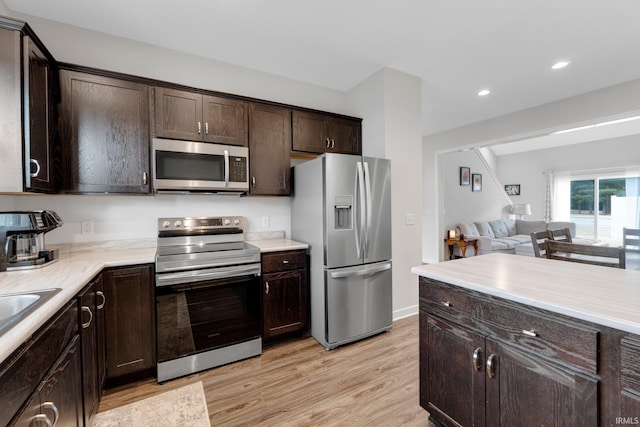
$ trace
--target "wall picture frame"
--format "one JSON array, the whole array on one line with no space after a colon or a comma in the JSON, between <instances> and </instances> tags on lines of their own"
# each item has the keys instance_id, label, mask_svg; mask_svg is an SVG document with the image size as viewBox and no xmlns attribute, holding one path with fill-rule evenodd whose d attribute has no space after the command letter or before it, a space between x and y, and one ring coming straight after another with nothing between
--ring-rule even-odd
<instances>
[{"instance_id":1,"label":"wall picture frame","mask_svg":"<svg viewBox=\"0 0 640 427\"><path fill-rule=\"evenodd\" d=\"M520 184L509 184L504 186L505 191L507 195L514 196L519 196L520 194Z\"/></svg>"},{"instance_id":2,"label":"wall picture frame","mask_svg":"<svg viewBox=\"0 0 640 427\"><path fill-rule=\"evenodd\" d=\"M472 191L474 192L478 192L482 191L482 174L475 173L473 174L472 175Z\"/></svg>"},{"instance_id":3,"label":"wall picture frame","mask_svg":"<svg viewBox=\"0 0 640 427\"><path fill-rule=\"evenodd\" d=\"M459 170L459 178L460 186L469 186L471 182L471 177L470 168L468 167L460 167Z\"/></svg>"}]
</instances>

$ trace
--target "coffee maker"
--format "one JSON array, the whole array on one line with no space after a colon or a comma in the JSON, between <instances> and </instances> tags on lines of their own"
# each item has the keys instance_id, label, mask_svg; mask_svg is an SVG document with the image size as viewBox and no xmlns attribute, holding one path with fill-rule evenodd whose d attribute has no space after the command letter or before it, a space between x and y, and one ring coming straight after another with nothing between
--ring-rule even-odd
<instances>
[{"instance_id":1,"label":"coffee maker","mask_svg":"<svg viewBox=\"0 0 640 427\"><path fill-rule=\"evenodd\" d=\"M42 267L58 259L58 250L46 250L44 234L60 226L64 223L54 211L46 210L36 210L34 211L22 211L0 212L0 270L4 268L8 271L22 269L29 269Z\"/></svg>"}]
</instances>

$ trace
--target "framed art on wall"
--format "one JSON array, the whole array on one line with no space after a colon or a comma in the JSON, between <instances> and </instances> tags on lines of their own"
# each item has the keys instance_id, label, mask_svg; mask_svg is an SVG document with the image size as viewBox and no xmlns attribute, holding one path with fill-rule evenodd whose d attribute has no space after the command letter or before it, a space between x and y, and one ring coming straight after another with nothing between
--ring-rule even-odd
<instances>
[{"instance_id":1,"label":"framed art on wall","mask_svg":"<svg viewBox=\"0 0 640 427\"><path fill-rule=\"evenodd\" d=\"M461 167L459 168L460 178L460 186L469 186L470 184L470 168L468 167Z\"/></svg>"},{"instance_id":2,"label":"framed art on wall","mask_svg":"<svg viewBox=\"0 0 640 427\"><path fill-rule=\"evenodd\" d=\"M505 191L507 195L520 195L520 185L518 184L509 184L504 186Z\"/></svg>"},{"instance_id":3,"label":"framed art on wall","mask_svg":"<svg viewBox=\"0 0 640 427\"><path fill-rule=\"evenodd\" d=\"M482 176L483 175L474 173L473 175L472 173L472 190L473 192L477 192L482 191Z\"/></svg>"}]
</instances>

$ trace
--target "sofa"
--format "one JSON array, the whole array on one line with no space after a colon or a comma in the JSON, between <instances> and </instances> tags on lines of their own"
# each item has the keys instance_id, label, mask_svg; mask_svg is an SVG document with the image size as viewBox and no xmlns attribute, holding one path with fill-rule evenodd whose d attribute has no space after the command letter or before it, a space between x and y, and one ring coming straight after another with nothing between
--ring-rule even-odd
<instances>
[{"instance_id":1,"label":"sofa","mask_svg":"<svg viewBox=\"0 0 640 427\"><path fill-rule=\"evenodd\" d=\"M456 226L466 238L478 238L478 255L496 252L508 253L533 256L533 249L530 234L533 232L539 232L548 229L554 230L557 229L569 228L572 236L576 236L576 224L572 222L555 221L551 222L546 222L541 220L535 221L530 221L511 219L501 219L501 220L460 223ZM474 251L468 251L466 256L472 256Z\"/></svg>"}]
</instances>

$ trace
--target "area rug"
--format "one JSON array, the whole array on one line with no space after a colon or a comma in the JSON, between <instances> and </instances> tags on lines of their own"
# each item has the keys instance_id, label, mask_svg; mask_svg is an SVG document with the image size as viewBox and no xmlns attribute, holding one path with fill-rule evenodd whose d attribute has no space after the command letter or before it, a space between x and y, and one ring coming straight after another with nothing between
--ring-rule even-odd
<instances>
[{"instance_id":1,"label":"area rug","mask_svg":"<svg viewBox=\"0 0 640 427\"><path fill-rule=\"evenodd\" d=\"M202 382L199 382L173 390L97 414L94 419L93 427L114 427L118 426L135 427L159 426L166 427L182 426L199 427L210 427L209 417Z\"/></svg>"}]
</instances>

